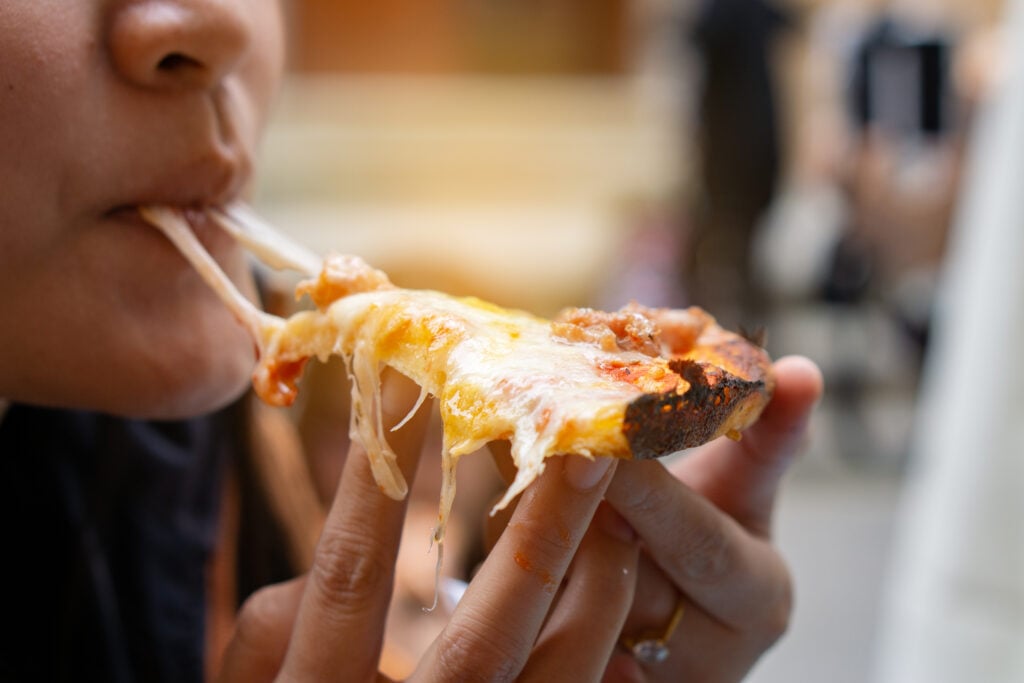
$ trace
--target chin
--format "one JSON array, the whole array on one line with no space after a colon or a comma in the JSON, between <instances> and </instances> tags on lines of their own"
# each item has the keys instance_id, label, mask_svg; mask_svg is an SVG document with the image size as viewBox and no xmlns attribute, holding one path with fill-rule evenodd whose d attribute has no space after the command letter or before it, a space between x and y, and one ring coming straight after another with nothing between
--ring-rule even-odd
<instances>
[{"instance_id":1,"label":"chin","mask_svg":"<svg viewBox=\"0 0 1024 683\"><path fill-rule=\"evenodd\" d=\"M121 345L116 353L73 360L53 368L37 381L15 388L7 397L13 401L48 407L92 411L131 419L176 420L196 417L214 412L240 398L250 386L255 356L252 343L244 333L237 335L226 335L215 348L200 349L191 339L183 346L165 338L145 349L146 362L140 362L140 355L130 355L135 349ZM93 372L80 372L85 365L97 370ZM72 375L76 381L67 381Z\"/></svg>"},{"instance_id":2,"label":"chin","mask_svg":"<svg viewBox=\"0 0 1024 683\"><path fill-rule=\"evenodd\" d=\"M151 419L183 419L210 413L220 409L241 397L250 387L253 363L251 351L233 360L230 364L222 364L208 372L183 378L179 387L171 387L161 396L155 397L151 408L144 417ZM240 357L245 362L237 362Z\"/></svg>"},{"instance_id":3,"label":"chin","mask_svg":"<svg viewBox=\"0 0 1024 683\"><path fill-rule=\"evenodd\" d=\"M167 334L159 345L160 357L151 358L155 374L148 393L151 399L147 417L158 419L179 419L197 416L217 410L236 400L250 388L252 374L257 358L255 343L249 333L233 316L207 285L195 278L200 290L178 299L184 305L170 318L179 322L166 325ZM251 300L256 300L255 286L250 269L241 251L236 248L228 252L232 258L223 259L222 266L243 293Z\"/></svg>"},{"instance_id":4,"label":"chin","mask_svg":"<svg viewBox=\"0 0 1024 683\"><path fill-rule=\"evenodd\" d=\"M202 289L177 297L175 303L154 317L138 317L132 321L140 326L130 338L136 340L122 357L131 361L118 374L122 379L129 378L111 398L117 404L115 412L126 416L151 419L180 419L202 415L223 407L240 397L251 384L251 376L257 359L255 345L249 333L201 282Z\"/></svg>"},{"instance_id":5,"label":"chin","mask_svg":"<svg viewBox=\"0 0 1024 683\"><path fill-rule=\"evenodd\" d=\"M132 382L113 397L113 412L130 418L170 420L195 417L215 411L238 399L250 386L252 370L255 362L252 343L247 336L241 340L221 339L219 345L213 349L205 349L201 355L189 353L172 353L153 364L145 371L134 376Z\"/></svg>"}]
</instances>

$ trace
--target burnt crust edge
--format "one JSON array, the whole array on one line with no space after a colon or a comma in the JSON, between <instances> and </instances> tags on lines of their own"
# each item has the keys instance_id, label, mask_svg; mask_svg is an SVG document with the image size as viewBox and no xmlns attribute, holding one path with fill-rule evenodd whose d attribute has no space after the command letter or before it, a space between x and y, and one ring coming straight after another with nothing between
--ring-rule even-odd
<instances>
[{"instance_id":1,"label":"burnt crust edge","mask_svg":"<svg viewBox=\"0 0 1024 683\"><path fill-rule=\"evenodd\" d=\"M723 426L742 405L753 397L764 396L767 401L767 386L764 378L745 380L715 365L694 360L678 359L670 362L670 368L688 382L689 388L682 394L673 391L643 395L631 402L626 408L622 430L635 459L650 459L703 444L718 436Z\"/></svg>"}]
</instances>

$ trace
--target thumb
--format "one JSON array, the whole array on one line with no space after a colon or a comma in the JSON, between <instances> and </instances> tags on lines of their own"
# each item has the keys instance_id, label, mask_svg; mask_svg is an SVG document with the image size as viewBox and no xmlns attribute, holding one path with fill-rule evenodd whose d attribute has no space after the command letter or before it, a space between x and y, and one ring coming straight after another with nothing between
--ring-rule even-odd
<instances>
[{"instance_id":1,"label":"thumb","mask_svg":"<svg viewBox=\"0 0 1024 683\"><path fill-rule=\"evenodd\" d=\"M799 355L778 359L774 366L776 385L772 398L757 422L744 432L740 441L719 439L698 449L669 467L679 479L703 495L754 533L764 537L769 536L772 509L780 480L804 441L808 422L813 409L823 393L823 379L820 371L812 361Z\"/></svg>"}]
</instances>

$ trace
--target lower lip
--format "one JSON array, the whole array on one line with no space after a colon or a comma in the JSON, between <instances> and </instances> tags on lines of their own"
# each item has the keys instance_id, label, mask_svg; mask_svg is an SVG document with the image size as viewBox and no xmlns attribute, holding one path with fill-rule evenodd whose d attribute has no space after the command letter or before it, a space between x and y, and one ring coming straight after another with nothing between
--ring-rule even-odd
<instances>
[{"instance_id":1,"label":"lower lip","mask_svg":"<svg viewBox=\"0 0 1024 683\"><path fill-rule=\"evenodd\" d=\"M235 246L235 242L231 236L217 226L215 222L203 211L199 209L185 209L182 213L188 224L199 241L210 254L215 256L220 252L231 249ZM126 206L115 209L108 213L109 217L119 222L130 224L134 228L139 228L151 231L155 234L160 234L159 230L143 218L136 207Z\"/></svg>"}]
</instances>

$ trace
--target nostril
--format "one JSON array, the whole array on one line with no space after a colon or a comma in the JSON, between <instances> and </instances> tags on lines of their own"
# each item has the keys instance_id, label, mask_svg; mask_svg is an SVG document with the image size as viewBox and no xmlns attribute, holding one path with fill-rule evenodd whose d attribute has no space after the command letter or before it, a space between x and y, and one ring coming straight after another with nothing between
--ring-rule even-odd
<instances>
[{"instance_id":1,"label":"nostril","mask_svg":"<svg viewBox=\"0 0 1024 683\"><path fill-rule=\"evenodd\" d=\"M240 0L119 0L108 3L118 8L111 16L107 40L112 60L116 69L133 84L161 88L208 88L218 83L242 61L248 50L252 31L246 7L253 3ZM7 0L0 0L1 7Z\"/></svg>"},{"instance_id":2,"label":"nostril","mask_svg":"<svg viewBox=\"0 0 1024 683\"><path fill-rule=\"evenodd\" d=\"M194 68L202 66L197 60L184 54L178 52L174 52L165 56L158 62L157 67L158 71L169 72L180 71L189 68Z\"/></svg>"}]
</instances>

